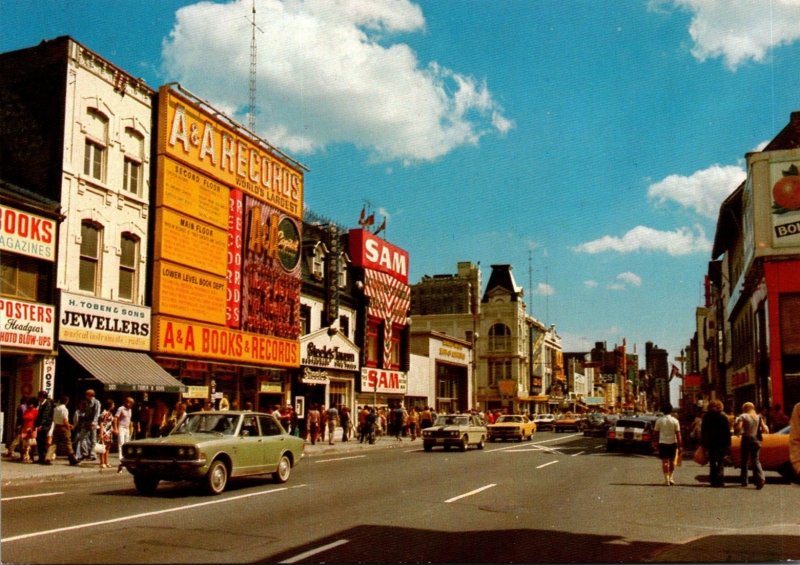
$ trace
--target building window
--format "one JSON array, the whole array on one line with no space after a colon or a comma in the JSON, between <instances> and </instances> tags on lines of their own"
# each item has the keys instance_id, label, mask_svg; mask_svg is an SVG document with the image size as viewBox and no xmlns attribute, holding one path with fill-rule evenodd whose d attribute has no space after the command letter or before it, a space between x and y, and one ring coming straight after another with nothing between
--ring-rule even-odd
<instances>
[{"instance_id":1,"label":"building window","mask_svg":"<svg viewBox=\"0 0 800 565\"><path fill-rule=\"evenodd\" d=\"M28 257L4 254L0 260L0 292L1 296L33 301L39 301L38 291L40 275L37 260Z\"/></svg>"},{"instance_id":2,"label":"building window","mask_svg":"<svg viewBox=\"0 0 800 565\"><path fill-rule=\"evenodd\" d=\"M512 377L512 371L511 373L512 364L510 360L500 360L489 363L489 384L494 385L498 380L511 379Z\"/></svg>"},{"instance_id":3,"label":"building window","mask_svg":"<svg viewBox=\"0 0 800 565\"><path fill-rule=\"evenodd\" d=\"M312 265L311 272L312 276L318 280L322 280L324 277L324 265L326 250L325 246L319 243L314 249L312 259Z\"/></svg>"},{"instance_id":4,"label":"building window","mask_svg":"<svg viewBox=\"0 0 800 565\"><path fill-rule=\"evenodd\" d=\"M137 286L137 267L139 259L139 239L135 236L124 232L121 237L120 248L120 260L119 283L119 298L124 300L135 301Z\"/></svg>"},{"instance_id":5,"label":"building window","mask_svg":"<svg viewBox=\"0 0 800 565\"><path fill-rule=\"evenodd\" d=\"M401 365L401 328L394 326L390 326L392 327L386 331L391 331L391 346L390 359L387 365L387 369L400 369Z\"/></svg>"},{"instance_id":6,"label":"building window","mask_svg":"<svg viewBox=\"0 0 800 565\"><path fill-rule=\"evenodd\" d=\"M79 288L80 290L98 294L100 290L99 286L100 262L100 251L102 243L102 228L90 222L83 222L81 228L80 258L79 277Z\"/></svg>"},{"instance_id":7,"label":"building window","mask_svg":"<svg viewBox=\"0 0 800 565\"><path fill-rule=\"evenodd\" d=\"M339 329L345 337L350 337L350 319L346 316L342 315L339 319Z\"/></svg>"},{"instance_id":8,"label":"building window","mask_svg":"<svg viewBox=\"0 0 800 565\"><path fill-rule=\"evenodd\" d=\"M489 351L511 351L511 330L507 325L500 323L492 325L489 331L489 343L488 345Z\"/></svg>"},{"instance_id":9,"label":"building window","mask_svg":"<svg viewBox=\"0 0 800 565\"><path fill-rule=\"evenodd\" d=\"M102 182L105 182L106 157L106 153L108 134L108 121L106 117L95 109L89 109L87 113L87 119L85 125L86 135L85 142L84 165L84 174Z\"/></svg>"},{"instance_id":10,"label":"building window","mask_svg":"<svg viewBox=\"0 0 800 565\"><path fill-rule=\"evenodd\" d=\"M366 352L365 365L373 367L377 367L380 359L380 344L379 339L380 321L370 319L367 326L366 345Z\"/></svg>"},{"instance_id":11,"label":"building window","mask_svg":"<svg viewBox=\"0 0 800 565\"><path fill-rule=\"evenodd\" d=\"M338 278L337 283L339 288L346 288L348 281L348 262L347 257L344 253L339 256L338 267Z\"/></svg>"},{"instance_id":12,"label":"building window","mask_svg":"<svg viewBox=\"0 0 800 565\"><path fill-rule=\"evenodd\" d=\"M144 150L144 137L132 128L125 128L125 149L123 183L123 190L131 193L139 196L142 192L142 177Z\"/></svg>"},{"instance_id":13,"label":"building window","mask_svg":"<svg viewBox=\"0 0 800 565\"><path fill-rule=\"evenodd\" d=\"M300 319L301 335L308 335L311 331L311 307L305 304L300 304Z\"/></svg>"}]
</instances>

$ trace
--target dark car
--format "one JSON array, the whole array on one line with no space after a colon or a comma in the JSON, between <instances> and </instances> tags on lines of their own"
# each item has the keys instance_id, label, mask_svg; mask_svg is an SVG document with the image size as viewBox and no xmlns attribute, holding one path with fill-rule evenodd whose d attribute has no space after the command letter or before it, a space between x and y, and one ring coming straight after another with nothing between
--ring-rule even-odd
<instances>
[{"instance_id":1,"label":"dark car","mask_svg":"<svg viewBox=\"0 0 800 565\"><path fill-rule=\"evenodd\" d=\"M606 434L607 442L607 451L611 452L618 449L635 450L650 453L653 451L653 435L655 419L643 417L625 417L617 420L613 425L609 427Z\"/></svg>"},{"instance_id":2,"label":"dark car","mask_svg":"<svg viewBox=\"0 0 800 565\"><path fill-rule=\"evenodd\" d=\"M594 412L588 415L584 422L584 428L583 432L585 436L605 437L610 424L606 417L602 414Z\"/></svg>"}]
</instances>

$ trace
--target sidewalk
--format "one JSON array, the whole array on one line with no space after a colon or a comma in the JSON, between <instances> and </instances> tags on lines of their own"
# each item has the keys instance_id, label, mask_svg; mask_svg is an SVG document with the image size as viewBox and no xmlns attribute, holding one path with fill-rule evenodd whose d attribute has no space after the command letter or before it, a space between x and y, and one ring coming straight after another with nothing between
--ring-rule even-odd
<instances>
[{"instance_id":1,"label":"sidewalk","mask_svg":"<svg viewBox=\"0 0 800 565\"><path fill-rule=\"evenodd\" d=\"M19 458L13 461L3 458L0 464L0 483L3 487L26 482L38 482L55 481L69 477L82 476L86 477L115 476L119 460L116 451L108 455L111 469L100 471L97 461L85 461L76 466L70 466L66 457L57 457L52 465L41 465L37 463L23 464ZM364 452L377 449L415 446L421 449L422 445L421 440L412 441L408 438L403 438L402 443L393 437L383 436L376 439L376 443L371 446L367 443L359 444L358 440L351 439L346 442L341 442L341 431L337 430L335 435L337 439L332 445L327 442L318 441L315 445L306 442L304 452L304 458ZM2 453L5 453L5 446L2 444Z\"/></svg>"}]
</instances>

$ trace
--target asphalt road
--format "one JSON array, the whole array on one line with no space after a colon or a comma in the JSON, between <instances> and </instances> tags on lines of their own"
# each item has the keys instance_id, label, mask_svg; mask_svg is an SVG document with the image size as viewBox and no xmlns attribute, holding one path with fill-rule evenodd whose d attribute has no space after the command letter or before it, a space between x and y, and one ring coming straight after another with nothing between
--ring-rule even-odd
<instances>
[{"instance_id":1,"label":"asphalt road","mask_svg":"<svg viewBox=\"0 0 800 565\"><path fill-rule=\"evenodd\" d=\"M726 489L710 489L706 482L707 468L686 461L676 474L677 486L664 487L659 462L654 456L605 452L604 440L543 431L524 443L488 443L485 450L423 452L421 443L405 441L400 448L333 453L304 459L284 486L273 483L270 478L235 481L221 497L207 497L191 484L162 484L153 496L138 496L127 473L97 480L85 476L53 482L5 486L2 493L2 563L19 563L432 562L463 563L531 562L626 562L771 561L800 559L800 488L770 473L764 490L738 487L731 469Z\"/></svg>"}]
</instances>

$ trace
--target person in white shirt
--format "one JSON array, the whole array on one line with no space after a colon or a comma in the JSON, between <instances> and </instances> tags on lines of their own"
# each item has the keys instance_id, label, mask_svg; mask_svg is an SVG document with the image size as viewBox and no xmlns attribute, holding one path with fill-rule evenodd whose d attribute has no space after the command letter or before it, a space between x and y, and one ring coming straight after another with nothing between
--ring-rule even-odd
<instances>
[{"instance_id":1,"label":"person in white shirt","mask_svg":"<svg viewBox=\"0 0 800 565\"><path fill-rule=\"evenodd\" d=\"M676 457L678 452L682 451L682 441L679 421L671 415L672 411L672 405L666 404L663 410L664 415L658 419L654 427L655 439L658 445L659 456L662 463L662 471L664 475L665 485L670 486L675 484L673 477Z\"/></svg>"},{"instance_id":2,"label":"person in white shirt","mask_svg":"<svg viewBox=\"0 0 800 565\"><path fill-rule=\"evenodd\" d=\"M118 467L118 473L121 473L123 469L121 462L123 457L123 446L130 438L130 430L132 418L132 409L134 402L133 398L127 397L124 402L117 410L113 420L113 433L117 435L118 449L120 463Z\"/></svg>"}]
</instances>

